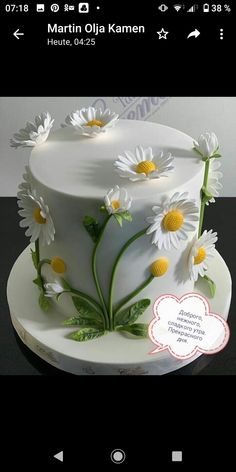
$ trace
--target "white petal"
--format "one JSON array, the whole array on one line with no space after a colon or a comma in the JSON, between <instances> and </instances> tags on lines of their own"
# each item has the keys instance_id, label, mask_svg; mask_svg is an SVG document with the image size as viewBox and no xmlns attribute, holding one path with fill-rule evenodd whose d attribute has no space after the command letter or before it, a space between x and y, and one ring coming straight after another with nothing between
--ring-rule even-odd
<instances>
[{"instance_id":1,"label":"white petal","mask_svg":"<svg viewBox=\"0 0 236 472\"><path fill-rule=\"evenodd\" d=\"M193 225L188 222L184 222L182 226L183 230L188 231L193 231L195 230L195 226Z\"/></svg>"},{"instance_id":2,"label":"white petal","mask_svg":"<svg viewBox=\"0 0 236 472\"><path fill-rule=\"evenodd\" d=\"M142 161L146 160L145 157L145 152L142 146L140 144L138 147L137 145L135 152L137 159L138 162L142 162Z\"/></svg>"}]
</instances>

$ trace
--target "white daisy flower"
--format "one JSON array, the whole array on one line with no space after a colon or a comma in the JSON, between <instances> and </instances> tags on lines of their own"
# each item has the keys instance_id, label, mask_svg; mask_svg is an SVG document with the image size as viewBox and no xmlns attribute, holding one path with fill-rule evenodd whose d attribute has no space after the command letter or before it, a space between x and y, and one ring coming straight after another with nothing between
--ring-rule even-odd
<instances>
[{"instance_id":1,"label":"white daisy flower","mask_svg":"<svg viewBox=\"0 0 236 472\"><path fill-rule=\"evenodd\" d=\"M123 212L128 211L130 207L132 202L132 198L130 197L129 196L127 190L124 188L120 188L117 184L115 187L107 191L107 193L104 198L104 201L106 209L109 214L119 213Z\"/></svg>"},{"instance_id":2,"label":"white daisy flower","mask_svg":"<svg viewBox=\"0 0 236 472\"><path fill-rule=\"evenodd\" d=\"M154 244L160 249L170 250L173 247L177 249L181 240L186 240L188 237L188 232L195 230L195 225L199 218L197 214L199 211L194 200L188 199L188 192L181 194L177 192L171 198L167 198L165 202L161 205L152 207L155 216L148 217L146 221L151 224L146 233L149 234L153 233L152 244Z\"/></svg>"},{"instance_id":3,"label":"white daisy flower","mask_svg":"<svg viewBox=\"0 0 236 472\"><path fill-rule=\"evenodd\" d=\"M32 178L30 173L29 166L25 166L25 172L23 175L23 177L24 181L18 186L19 190L16 197L21 198L22 195L26 195L29 191L31 193L33 189L33 185Z\"/></svg>"},{"instance_id":4,"label":"white daisy flower","mask_svg":"<svg viewBox=\"0 0 236 472\"><path fill-rule=\"evenodd\" d=\"M53 222L48 207L45 203L42 197L38 197L35 191L32 191L32 193L29 192L25 195L21 195L18 201L18 206L23 209L18 211L19 215L23 217L23 219L20 223L20 227L29 227L25 233L26 237L31 237L29 242L35 242L39 238L41 239L43 245L49 245L54 239L55 230Z\"/></svg>"},{"instance_id":5,"label":"white daisy flower","mask_svg":"<svg viewBox=\"0 0 236 472\"><path fill-rule=\"evenodd\" d=\"M209 158L213 156L213 155L217 153L219 146L218 140L217 137L214 132L208 133L210 132L206 132L206 133L200 135L198 139L198 142L194 141L194 146L197 151L203 156L201 157Z\"/></svg>"},{"instance_id":6,"label":"white daisy flower","mask_svg":"<svg viewBox=\"0 0 236 472\"><path fill-rule=\"evenodd\" d=\"M44 287L46 291L45 294L46 297L52 297L56 296L61 293L65 291L65 290L62 285L61 285L59 281L55 280L56 281L52 283L48 283L44 284Z\"/></svg>"},{"instance_id":7,"label":"white daisy flower","mask_svg":"<svg viewBox=\"0 0 236 472\"><path fill-rule=\"evenodd\" d=\"M223 187L221 183L219 181L223 176L222 172L218 171L218 170L221 166L221 164L218 159L211 159L210 162L208 178L207 186L207 190L213 197L210 201L205 203L207 204L205 205L209 205L209 202L214 203L215 201L214 197L219 197L219 192L222 188Z\"/></svg>"},{"instance_id":8,"label":"white daisy flower","mask_svg":"<svg viewBox=\"0 0 236 472\"><path fill-rule=\"evenodd\" d=\"M14 134L11 140L11 146L16 148L20 147L24 147L40 145L47 140L49 133L53 125L54 119L51 118L50 114L48 112L35 116L35 123L27 122L25 129L20 129L19 132Z\"/></svg>"},{"instance_id":9,"label":"white daisy flower","mask_svg":"<svg viewBox=\"0 0 236 472\"><path fill-rule=\"evenodd\" d=\"M105 132L116 124L118 120L119 115L113 112L108 109L102 110L101 108L97 109L93 107L89 107L87 108L83 108L72 113L66 117L65 121L67 125L72 126L82 134L87 136L94 137L100 134Z\"/></svg>"},{"instance_id":10,"label":"white daisy flower","mask_svg":"<svg viewBox=\"0 0 236 472\"><path fill-rule=\"evenodd\" d=\"M212 232L212 230L208 231L205 230L199 239L195 238L189 254L188 264L190 277L191 280L197 281L199 273L203 277L208 267L207 263L208 263L209 259L214 256L214 252L215 244L218 239L216 232Z\"/></svg>"},{"instance_id":11,"label":"white daisy flower","mask_svg":"<svg viewBox=\"0 0 236 472\"><path fill-rule=\"evenodd\" d=\"M130 151L125 151L123 155L119 155L117 159L114 164L120 177L128 178L134 182L140 180L148 180L152 179L159 178L166 175L169 171L173 170L172 161L173 163L173 158L169 152L165 155L162 151L155 156L151 147L145 149L140 145L135 148L134 154Z\"/></svg>"}]
</instances>

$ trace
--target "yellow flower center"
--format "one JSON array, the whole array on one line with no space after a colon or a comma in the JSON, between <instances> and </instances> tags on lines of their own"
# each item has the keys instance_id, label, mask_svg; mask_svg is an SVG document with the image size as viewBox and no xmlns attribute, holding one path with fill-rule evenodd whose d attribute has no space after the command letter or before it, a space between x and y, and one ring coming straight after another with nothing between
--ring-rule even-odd
<instances>
[{"instance_id":1,"label":"yellow flower center","mask_svg":"<svg viewBox=\"0 0 236 472\"><path fill-rule=\"evenodd\" d=\"M62 259L58 257L53 257L51 261L51 266L54 272L62 274L61 273L67 272L66 271L67 268L65 263Z\"/></svg>"},{"instance_id":2,"label":"yellow flower center","mask_svg":"<svg viewBox=\"0 0 236 472\"><path fill-rule=\"evenodd\" d=\"M194 258L194 265L197 265L204 261L206 257L206 251L204 247L200 247L198 250L197 254Z\"/></svg>"},{"instance_id":3,"label":"yellow flower center","mask_svg":"<svg viewBox=\"0 0 236 472\"><path fill-rule=\"evenodd\" d=\"M174 232L178 230L182 225L184 221L184 218L182 212L179 210L172 210L166 214L163 220L163 225L165 230Z\"/></svg>"},{"instance_id":4,"label":"yellow flower center","mask_svg":"<svg viewBox=\"0 0 236 472\"><path fill-rule=\"evenodd\" d=\"M33 213L33 216L35 220L38 224L44 224L46 223L46 219L45 218L41 216L41 211L40 207L36 207Z\"/></svg>"},{"instance_id":5,"label":"yellow flower center","mask_svg":"<svg viewBox=\"0 0 236 472\"><path fill-rule=\"evenodd\" d=\"M120 201L118 200L113 200L111 203L112 208L116 210L120 208L121 206Z\"/></svg>"},{"instance_id":6,"label":"yellow flower center","mask_svg":"<svg viewBox=\"0 0 236 472\"><path fill-rule=\"evenodd\" d=\"M91 126L89 127L96 126L102 127L106 124L104 123L106 122L98 120L94 119L95 120L92 120L86 123L86 126Z\"/></svg>"},{"instance_id":7,"label":"yellow flower center","mask_svg":"<svg viewBox=\"0 0 236 472\"><path fill-rule=\"evenodd\" d=\"M155 277L159 277L164 275L167 271L169 267L169 261L167 258L163 257L163 258L158 259L152 263L151 267L150 268L151 274Z\"/></svg>"},{"instance_id":8,"label":"yellow flower center","mask_svg":"<svg viewBox=\"0 0 236 472\"><path fill-rule=\"evenodd\" d=\"M154 162L145 160L139 163L136 168L136 172L139 173L145 173L147 175L156 170L157 170L157 167Z\"/></svg>"}]
</instances>

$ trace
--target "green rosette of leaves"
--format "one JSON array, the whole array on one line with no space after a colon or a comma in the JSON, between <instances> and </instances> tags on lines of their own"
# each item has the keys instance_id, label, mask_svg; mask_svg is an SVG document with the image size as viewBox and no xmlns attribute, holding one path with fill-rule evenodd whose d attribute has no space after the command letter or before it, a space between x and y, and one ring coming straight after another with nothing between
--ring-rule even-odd
<instances>
[{"instance_id":1,"label":"green rosette of leaves","mask_svg":"<svg viewBox=\"0 0 236 472\"><path fill-rule=\"evenodd\" d=\"M110 220L114 218L122 231L123 224L129 224L132 220L132 216L129 211L131 204L131 199L128 195L126 189L117 187L108 191L104 199L105 205L99 208L104 215L104 219L101 224L94 217L86 215L83 221L83 225L94 244L92 254L91 265L93 278L98 298L96 305L92 305L90 300L84 298L75 291L72 300L77 313L64 321L64 326L78 326L80 329L70 334L70 338L77 341L85 341L97 338L110 331L114 331L127 334L139 338L147 338L148 334L148 324L137 322L151 303L150 299L143 299L130 303L142 290L150 284L155 277L162 276L168 269L169 263L166 258L161 258L153 262L150 268L150 274L146 280L130 293L116 304L114 304L114 294L116 277L120 262L125 253L136 240L146 234L147 228L144 229L132 236L121 248L116 258L112 269L109 288L109 296L106 302L100 283L97 262L97 255L102 242L103 236L108 227ZM71 292L74 289L68 288Z\"/></svg>"}]
</instances>

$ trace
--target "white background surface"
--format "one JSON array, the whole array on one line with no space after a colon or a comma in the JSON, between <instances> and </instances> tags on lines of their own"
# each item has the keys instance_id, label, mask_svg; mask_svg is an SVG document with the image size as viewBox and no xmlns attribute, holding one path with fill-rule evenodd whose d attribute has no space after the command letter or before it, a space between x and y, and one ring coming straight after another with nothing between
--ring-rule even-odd
<instances>
[{"instance_id":1,"label":"white background surface","mask_svg":"<svg viewBox=\"0 0 236 472\"><path fill-rule=\"evenodd\" d=\"M197 139L201 132L214 131L218 136L222 158L223 183L224 187L221 196L236 196L236 187L235 183L236 171L236 97L160 97L159 104L156 96L148 111L143 101L134 97L119 97L109 98L105 97L97 100L97 106L104 104L125 117L129 114L134 117L158 122L178 129ZM26 121L32 121L35 115L48 110L55 119L54 129L59 127L64 122L65 116L75 109L93 104L95 97L8 97L0 98L0 196L16 196L18 184L21 182L24 166L28 163L30 148L16 150L10 147L9 141L14 132L25 126ZM141 113L139 106L143 102Z\"/></svg>"}]
</instances>

